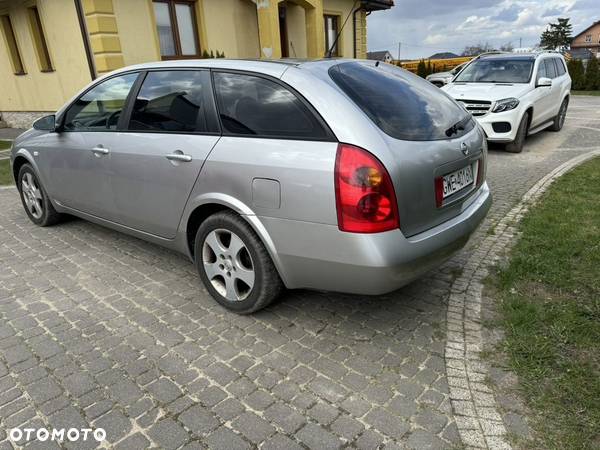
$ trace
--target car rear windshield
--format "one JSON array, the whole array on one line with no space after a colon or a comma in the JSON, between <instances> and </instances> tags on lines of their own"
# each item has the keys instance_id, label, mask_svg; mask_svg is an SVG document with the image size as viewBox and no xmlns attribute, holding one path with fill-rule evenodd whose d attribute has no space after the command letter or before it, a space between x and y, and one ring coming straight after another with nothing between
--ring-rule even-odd
<instances>
[{"instance_id":1,"label":"car rear windshield","mask_svg":"<svg viewBox=\"0 0 600 450\"><path fill-rule=\"evenodd\" d=\"M528 83L531 77L534 59L515 58L513 59L505 58L483 58L475 61L468 65L453 82L482 83Z\"/></svg>"},{"instance_id":2,"label":"car rear windshield","mask_svg":"<svg viewBox=\"0 0 600 450\"><path fill-rule=\"evenodd\" d=\"M427 81L402 69L386 64L374 64L354 62L346 62L332 67L329 72L332 79L367 115L383 132L396 139L418 141L446 139L460 137L474 128L474 121L466 111L438 88Z\"/></svg>"}]
</instances>

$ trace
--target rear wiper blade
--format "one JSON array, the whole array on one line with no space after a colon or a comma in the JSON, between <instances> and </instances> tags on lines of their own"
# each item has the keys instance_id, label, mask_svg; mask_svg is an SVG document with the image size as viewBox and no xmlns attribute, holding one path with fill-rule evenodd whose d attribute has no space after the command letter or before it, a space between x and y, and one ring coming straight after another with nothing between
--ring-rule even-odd
<instances>
[{"instance_id":1,"label":"rear wiper blade","mask_svg":"<svg viewBox=\"0 0 600 450\"><path fill-rule=\"evenodd\" d=\"M445 131L446 136L449 137L453 136L454 134L458 134L459 131L464 131L465 127L465 125L471 117L468 114L466 117L462 119L458 122L453 125Z\"/></svg>"}]
</instances>

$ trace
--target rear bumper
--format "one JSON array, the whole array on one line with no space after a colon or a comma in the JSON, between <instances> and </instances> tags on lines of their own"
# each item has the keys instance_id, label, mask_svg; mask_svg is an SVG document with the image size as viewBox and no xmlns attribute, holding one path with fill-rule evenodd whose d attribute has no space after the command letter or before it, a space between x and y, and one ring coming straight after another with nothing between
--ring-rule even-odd
<instances>
[{"instance_id":1,"label":"rear bumper","mask_svg":"<svg viewBox=\"0 0 600 450\"><path fill-rule=\"evenodd\" d=\"M303 288L371 295L383 294L399 288L439 265L464 246L470 236L484 218L491 205L491 194L485 182L464 208L461 214L431 229L406 239L400 230L371 234L357 234L341 232L336 226L263 217L259 218L271 237L277 253L279 270L288 288Z\"/></svg>"}]
</instances>

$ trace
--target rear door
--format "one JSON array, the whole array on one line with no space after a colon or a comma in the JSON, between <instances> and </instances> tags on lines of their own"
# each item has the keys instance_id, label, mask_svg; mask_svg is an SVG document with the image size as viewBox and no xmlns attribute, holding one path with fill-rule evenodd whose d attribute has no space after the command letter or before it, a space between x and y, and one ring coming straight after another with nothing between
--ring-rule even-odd
<instances>
[{"instance_id":1,"label":"rear door","mask_svg":"<svg viewBox=\"0 0 600 450\"><path fill-rule=\"evenodd\" d=\"M401 229L406 236L415 235L459 215L483 181L485 166L485 141L482 133L469 113L443 92L422 79L406 71L384 64L374 66L366 63L350 62L340 64L330 69L330 75L335 82L363 111L382 132L392 157L392 162L385 162L395 187Z\"/></svg>"},{"instance_id":2,"label":"rear door","mask_svg":"<svg viewBox=\"0 0 600 450\"><path fill-rule=\"evenodd\" d=\"M144 79L138 82L138 90L128 106L128 122L124 130L114 136L111 146L111 162L110 167L113 196L118 213L118 222L132 228L165 238L174 238L182 213L191 191L200 173L206 158L221 137L214 105L209 71L187 69L183 70L160 70L147 72Z\"/></svg>"}]
</instances>

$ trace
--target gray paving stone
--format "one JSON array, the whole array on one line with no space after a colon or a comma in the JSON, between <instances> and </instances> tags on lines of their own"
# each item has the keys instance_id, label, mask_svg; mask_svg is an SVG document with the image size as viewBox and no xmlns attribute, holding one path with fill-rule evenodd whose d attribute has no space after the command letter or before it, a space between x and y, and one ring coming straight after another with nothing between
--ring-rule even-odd
<instances>
[{"instance_id":1,"label":"gray paving stone","mask_svg":"<svg viewBox=\"0 0 600 450\"><path fill-rule=\"evenodd\" d=\"M220 424L211 411L201 405L195 405L179 415L178 420L192 432L197 436L201 437L206 435L211 431L217 428Z\"/></svg>"},{"instance_id":2,"label":"gray paving stone","mask_svg":"<svg viewBox=\"0 0 600 450\"><path fill-rule=\"evenodd\" d=\"M121 411L114 409L95 421L95 427L105 429L107 434L107 440L112 443L116 442L122 438L131 430L132 426L131 422Z\"/></svg>"},{"instance_id":3,"label":"gray paving stone","mask_svg":"<svg viewBox=\"0 0 600 450\"><path fill-rule=\"evenodd\" d=\"M138 450L145 449L150 447L150 442L145 436L138 432L128 437L120 442L115 446L115 450Z\"/></svg>"},{"instance_id":4,"label":"gray paving stone","mask_svg":"<svg viewBox=\"0 0 600 450\"><path fill-rule=\"evenodd\" d=\"M159 445L159 447L168 450L173 450L179 448L189 440L189 436L182 426L172 419L168 418L161 420L153 425L148 432L151 439Z\"/></svg>"},{"instance_id":5,"label":"gray paving stone","mask_svg":"<svg viewBox=\"0 0 600 450\"><path fill-rule=\"evenodd\" d=\"M240 432L255 444L258 444L266 439L275 432L275 428L266 421L257 415L251 412L245 412L232 422L232 427L236 430Z\"/></svg>"},{"instance_id":6,"label":"gray paving stone","mask_svg":"<svg viewBox=\"0 0 600 450\"><path fill-rule=\"evenodd\" d=\"M284 435L280 434L276 434L270 438L261 446L261 450L302 450L303 448L297 443L293 441L288 437Z\"/></svg>"},{"instance_id":7,"label":"gray paving stone","mask_svg":"<svg viewBox=\"0 0 600 450\"><path fill-rule=\"evenodd\" d=\"M206 442L210 449L219 450L242 450L249 449L250 447L249 443L245 441L238 435L228 428L220 427L212 433L206 438Z\"/></svg>"},{"instance_id":8,"label":"gray paving stone","mask_svg":"<svg viewBox=\"0 0 600 450\"><path fill-rule=\"evenodd\" d=\"M320 426L312 423L307 423L296 435L296 437L311 450L328 450L339 449L343 443L340 439Z\"/></svg>"}]
</instances>

